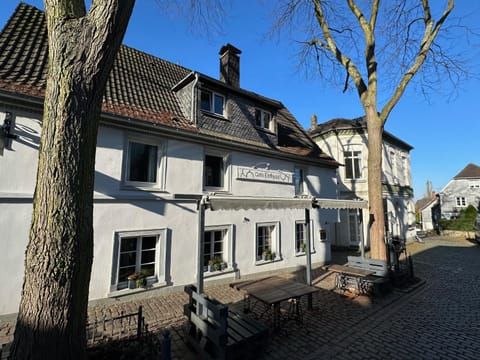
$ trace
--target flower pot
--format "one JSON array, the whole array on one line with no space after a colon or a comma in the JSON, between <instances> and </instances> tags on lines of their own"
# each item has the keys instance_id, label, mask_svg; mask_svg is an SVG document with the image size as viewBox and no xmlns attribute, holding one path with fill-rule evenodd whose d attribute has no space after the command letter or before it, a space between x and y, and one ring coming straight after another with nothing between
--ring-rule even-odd
<instances>
[{"instance_id":1,"label":"flower pot","mask_svg":"<svg viewBox=\"0 0 480 360\"><path fill-rule=\"evenodd\" d=\"M128 288L131 289L135 289L136 287L136 279L128 279Z\"/></svg>"},{"instance_id":2,"label":"flower pot","mask_svg":"<svg viewBox=\"0 0 480 360\"><path fill-rule=\"evenodd\" d=\"M142 279L137 279L136 282L136 287L138 288L145 287L146 285L146 279L144 278L140 278Z\"/></svg>"}]
</instances>

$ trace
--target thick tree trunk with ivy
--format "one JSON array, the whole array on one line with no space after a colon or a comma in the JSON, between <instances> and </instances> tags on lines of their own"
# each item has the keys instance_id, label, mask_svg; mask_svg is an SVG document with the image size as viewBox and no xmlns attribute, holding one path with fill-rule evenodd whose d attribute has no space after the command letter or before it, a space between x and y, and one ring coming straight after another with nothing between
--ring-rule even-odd
<instances>
[{"instance_id":1,"label":"thick tree trunk with ivy","mask_svg":"<svg viewBox=\"0 0 480 360\"><path fill-rule=\"evenodd\" d=\"M21 301L11 352L11 359L80 359L86 357L86 335L85 331L90 275L93 258L93 201L95 153L101 103L106 81L127 26L133 8L134 0L110 0L94 1L87 14L83 0L44 0L48 31L49 63L37 176L32 221L25 262L25 275Z\"/></svg>"}]
</instances>

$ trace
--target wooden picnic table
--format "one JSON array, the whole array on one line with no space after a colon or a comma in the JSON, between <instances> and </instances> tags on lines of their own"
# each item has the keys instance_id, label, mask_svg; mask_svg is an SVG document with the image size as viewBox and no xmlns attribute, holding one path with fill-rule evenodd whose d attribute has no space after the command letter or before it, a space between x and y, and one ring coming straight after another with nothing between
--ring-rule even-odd
<instances>
[{"instance_id":1,"label":"wooden picnic table","mask_svg":"<svg viewBox=\"0 0 480 360\"><path fill-rule=\"evenodd\" d=\"M280 330L280 304L284 301L292 301L295 307L296 314L299 315L299 310L300 298L306 295L310 296L319 290L318 288L311 286L289 279L284 278L277 276L272 276L265 278L232 283L229 285L233 288L244 292L244 300L249 305L250 297L262 302L268 309L272 309L273 313L273 327L274 331Z\"/></svg>"}]
</instances>

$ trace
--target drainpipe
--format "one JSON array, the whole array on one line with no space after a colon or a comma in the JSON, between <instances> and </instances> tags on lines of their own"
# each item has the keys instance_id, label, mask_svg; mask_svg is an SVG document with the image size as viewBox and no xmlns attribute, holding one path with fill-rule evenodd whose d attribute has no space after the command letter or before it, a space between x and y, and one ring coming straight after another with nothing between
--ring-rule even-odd
<instances>
[{"instance_id":1,"label":"drainpipe","mask_svg":"<svg viewBox=\"0 0 480 360\"><path fill-rule=\"evenodd\" d=\"M197 125L197 107L198 101L196 95L196 90L199 79L199 75L196 71L195 74L195 79L192 88L192 102L191 107L192 109L191 114L191 118L194 124Z\"/></svg>"}]
</instances>

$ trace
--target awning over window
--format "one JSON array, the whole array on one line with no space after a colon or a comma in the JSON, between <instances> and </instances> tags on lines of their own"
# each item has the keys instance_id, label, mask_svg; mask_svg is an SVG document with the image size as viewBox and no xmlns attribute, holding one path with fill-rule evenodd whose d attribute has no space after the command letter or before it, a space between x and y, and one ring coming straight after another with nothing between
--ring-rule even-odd
<instances>
[{"instance_id":1,"label":"awning over window","mask_svg":"<svg viewBox=\"0 0 480 360\"><path fill-rule=\"evenodd\" d=\"M232 210L265 209L310 209L314 207L329 209L363 209L368 208L368 202L363 200L345 200L327 199L305 198L264 197L243 197L231 196L209 195L204 199L204 204L212 210Z\"/></svg>"},{"instance_id":2,"label":"awning over window","mask_svg":"<svg viewBox=\"0 0 480 360\"><path fill-rule=\"evenodd\" d=\"M313 202L314 206L321 208L328 209L368 209L368 202L364 200L347 200L325 199L314 199Z\"/></svg>"},{"instance_id":3,"label":"awning over window","mask_svg":"<svg viewBox=\"0 0 480 360\"><path fill-rule=\"evenodd\" d=\"M264 209L283 209L288 208L299 209L312 208L312 199L283 198L281 197L245 197L223 196L215 196L209 196L206 203L210 208L212 210L231 210Z\"/></svg>"}]
</instances>

